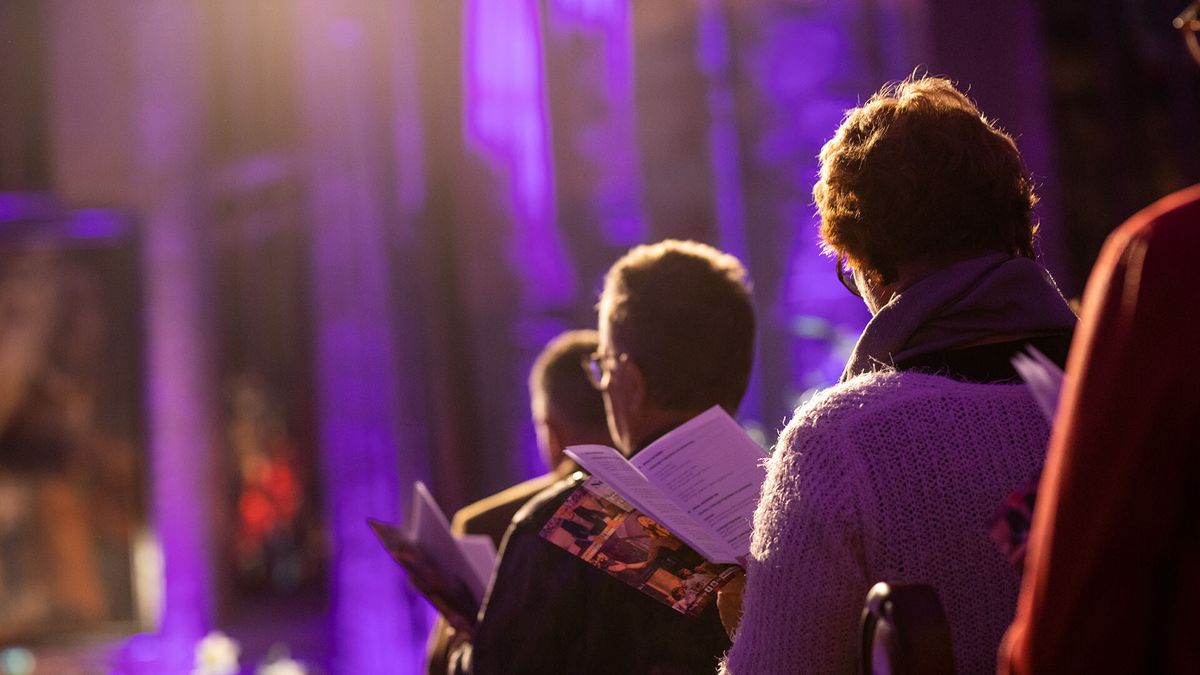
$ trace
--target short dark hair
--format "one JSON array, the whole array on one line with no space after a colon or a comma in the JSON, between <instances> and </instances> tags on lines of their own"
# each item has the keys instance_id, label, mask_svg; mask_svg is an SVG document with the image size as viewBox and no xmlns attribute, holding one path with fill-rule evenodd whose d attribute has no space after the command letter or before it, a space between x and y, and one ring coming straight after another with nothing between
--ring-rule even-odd
<instances>
[{"instance_id":1,"label":"short dark hair","mask_svg":"<svg viewBox=\"0 0 1200 675\"><path fill-rule=\"evenodd\" d=\"M821 219L820 233L826 249L845 255L853 266L875 282L895 282L899 266L911 262L945 264L966 257L1000 251L1032 258L1035 229L1031 211L1037 199L1013 139L982 114L973 102L946 79L920 76L885 86L862 106L848 111L839 129L820 151L820 177L812 191Z\"/></svg>"},{"instance_id":2,"label":"short dark hair","mask_svg":"<svg viewBox=\"0 0 1200 675\"><path fill-rule=\"evenodd\" d=\"M585 435L595 434L602 438L609 436L605 408L601 393L593 387L584 368L584 363L598 348L598 331L589 329L565 331L550 341L537 356L531 369L528 383L534 416L545 420L548 406L552 406L574 433Z\"/></svg>"},{"instance_id":3,"label":"short dark hair","mask_svg":"<svg viewBox=\"0 0 1200 675\"><path fill-rule=\"evenodd\" d=\"M646 379L648 400L667 410L699 410L718 404L734 414L748 385L753 358L755 321L746 269L736 258L707 245L692 241L665 240L656 244L635 247L613 265L606 275L600 306L602 317L607 315L613 343L637 365Z\"/></svg>"}]
</instances>

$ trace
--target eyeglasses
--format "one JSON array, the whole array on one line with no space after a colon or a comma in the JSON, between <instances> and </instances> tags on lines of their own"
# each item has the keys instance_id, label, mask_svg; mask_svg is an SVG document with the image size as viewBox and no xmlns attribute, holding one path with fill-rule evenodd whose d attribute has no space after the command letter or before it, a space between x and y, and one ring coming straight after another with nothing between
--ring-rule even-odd
<instances>
[{"instance_id":1,"label":"eyeglasses","mask_svg":"<svg viewBox=\"0 0 1200 675\"><path fill-rule=\"evenodd\" d=\"M860 291L856 282L854 270L846 266L845 254L839 253L836 263L837 276L842 285L851 293L857 297L862 297Z\"/></svg>"},{"instance_id":2,"label":"eyeglasses","mask_svg":"<svg viewBox=\"0 0 1200 675\"><path fill-rule=\"evenodd\" d=\"M595 352L584 358L581 364L587 374L589 381L594 388L602 391L608 386L605 380L608 370L605 366L606 363L618 361L620 356L608 353Z\"/></svg>"},{"instance_id":3,"label":"eyeglasses","mask_svg":"<svg viewBox=\"0 0 1200 675\"><path fill-rule=\"evenodd\" d=\"M1200 63L1200 16L1200 2L1193 2L1178 16L1173 21L1173 26L1182 32L1188 48L1194 58Z\"/></svg>"}]
</instances>

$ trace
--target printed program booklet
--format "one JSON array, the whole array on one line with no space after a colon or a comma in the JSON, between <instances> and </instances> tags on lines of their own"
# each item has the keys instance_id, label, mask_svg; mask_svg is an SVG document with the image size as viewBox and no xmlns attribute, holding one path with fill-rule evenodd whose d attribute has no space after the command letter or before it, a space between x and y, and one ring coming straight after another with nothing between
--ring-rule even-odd
<instances>
[{"instance_id":1,"label":"printed program booklet","mask_svg":"<svg viewBox=\"0 0 1200 675\"><path fill-rule=\"evenodd\" d=\"M495 547L490 538L484 535L454 536L447 519L423 483L414 484L412 508L405 526L368 518L368 524L392 558L406 570L412 583L456 629L468 631L473 627L497 558Z\"/></svg>"},{"instance_id":2,"label":"printed program booklet","mask_svg":"<svg viewBox=\"0 0 1200 675\"><path fill-rule=\"evenodd\" d=\"M1012 357L1011 362L1025 383L1030 387L1031 393L1047 420L1053 422L1056 414L1059 399L1065 378L1063 370L1036 348L1029 346L1024 354L1018 354Z\"/></svg>"},{"instance_id":3,"label":"printed program booklet","mask_svg":"<svg viewBox=\"0 0 1200 675\"><path fill-rule=\"evenodd\" d=\"M565 501L542 530L540 536L683 614L697 615L710 603L718 589L737 573L748 555L753 515L765 476L766 453L721 407L714 407L661 437L628 460L615 449L600 445L572 446L565 452L593 475Z\"/></svg>"}]
</instances>

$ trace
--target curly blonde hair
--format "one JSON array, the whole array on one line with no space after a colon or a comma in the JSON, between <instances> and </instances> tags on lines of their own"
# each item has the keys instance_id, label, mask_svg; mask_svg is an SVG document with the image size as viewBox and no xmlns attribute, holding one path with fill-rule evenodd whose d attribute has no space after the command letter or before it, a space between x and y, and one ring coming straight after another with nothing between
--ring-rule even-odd
<instances>
[{"instance_id":1,"label":"curly blonde hair","mask_svg":"<svg viewBox=\"0 0 1200 675\"><path fill-rule=\"evenodd\" d=\"M1038 198L1012 138L984 116L972 101L945 78L917 77L886 85L861 106L848 111L841 126L820 152L820 177L812 191L821 220L820 235L827 252L845 255L850 264L874 283L896 282L899 267L912 262L941 265L974 255L1000 251L1032 258L1035 227L1031 211Z\"/></svg>"}]
</instances>

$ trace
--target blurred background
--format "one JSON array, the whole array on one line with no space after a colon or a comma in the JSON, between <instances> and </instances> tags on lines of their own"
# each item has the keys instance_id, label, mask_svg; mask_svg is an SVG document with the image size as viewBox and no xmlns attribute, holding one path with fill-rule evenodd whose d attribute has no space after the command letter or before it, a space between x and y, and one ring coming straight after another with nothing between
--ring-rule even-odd
<instances>
[{"instance_id":1,"label":"blurred background","mask_svg":"<svg viewBox=\"0 0 1200 675\"><path fill-rule=\"evenodd\" d=\"M811 192L819 149L849 107L914 70L951 77L1015 137L1040 188L1041 254L1067 296L1077 296L1106 233L1156 197L1200 180L1200 75L1171 24L1183 0L839 0L0 0L0 673L190 673L198 651L238 672L416 673L432 614L365 527L365 517L403 520L414 481L424 480L447 512L543 470L530 423L525 378L533 357L548 339L564 329L593 326L602 273L630 246L669 237L704 240L739 256L753 275L760 326L758 364L740 420L769 445L796 402L835 379L867 315L818 252Z\"/></svg>"}]
</instances>

